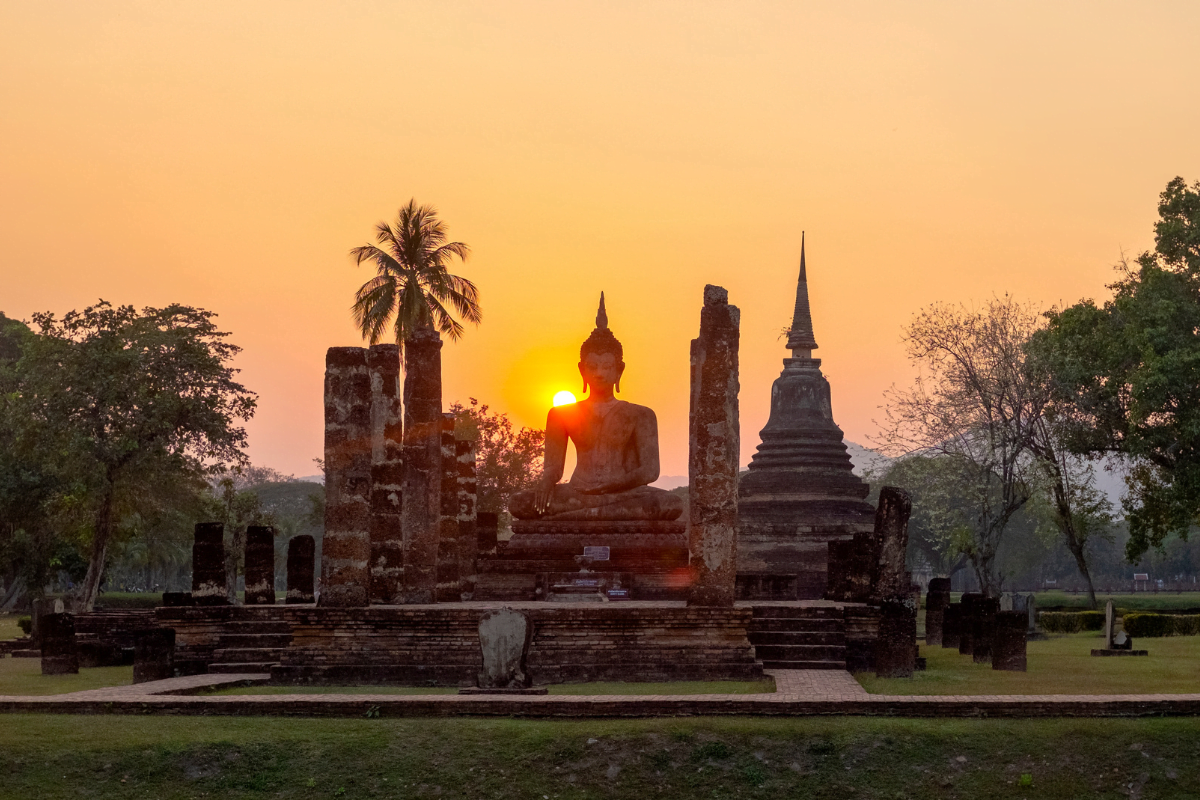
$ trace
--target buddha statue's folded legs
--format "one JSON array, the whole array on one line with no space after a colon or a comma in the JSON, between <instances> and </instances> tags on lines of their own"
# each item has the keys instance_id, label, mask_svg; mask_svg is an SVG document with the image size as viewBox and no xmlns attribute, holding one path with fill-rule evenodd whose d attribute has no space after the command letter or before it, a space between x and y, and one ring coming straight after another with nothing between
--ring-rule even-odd
<instances>
[{"instance_id":1,"label":"buddha statue's folded legs","mask_svg":"<svg viewBox=\"0 0 1200 800\"><path fill-rule=\"evenodd\" d=\"M683 502L681 497L668 491L649 486L642 486L623 492L604 494L584 494L574 489L567 483L560 483L554 487L549 507L540 515L535 508L535 491L516 492L509 501L509 512L517 519L604 521L635 520L676 520L683 512Z\"/></svg>"}]
</instances>

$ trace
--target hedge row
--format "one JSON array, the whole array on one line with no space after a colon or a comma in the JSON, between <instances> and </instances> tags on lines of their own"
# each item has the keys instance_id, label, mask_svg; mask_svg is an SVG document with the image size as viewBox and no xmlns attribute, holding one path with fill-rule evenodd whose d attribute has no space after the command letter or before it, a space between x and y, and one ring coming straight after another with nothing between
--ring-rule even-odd
<instances>
[{"instance_id":1,"label":"hedge row","mask_svg":"<svg viewBox=\"0 0 1200 800\"><path fill-rule=\"evenodd\" d=\"M1123 630L1132 637L1156 637L1200 634L1200 615L1174 615L1151 613L1132 613L1123 618Z\"/></svg>"},{"instance_id":2,"label":"hedge row","mask_svg":"<svg viewBox=\"0 0 1200 800\"><path fill-rule=\"evenodd\" d=\"M1045 631L1055 633L1076 633L1082 631L1094 631L1104 629L1105 612L1093 611L1085 611L1083 612L1041 612L1038 620Z\"/></svg>"}]
</instances>

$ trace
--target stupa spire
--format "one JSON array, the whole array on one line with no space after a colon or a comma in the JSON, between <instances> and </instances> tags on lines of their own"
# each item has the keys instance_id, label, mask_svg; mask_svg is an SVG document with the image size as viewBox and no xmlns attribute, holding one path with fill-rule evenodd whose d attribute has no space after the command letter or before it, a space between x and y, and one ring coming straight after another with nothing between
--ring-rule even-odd
<instances>
[{"instance_id":1,"label":"stupa spire","mask_svg":"<svg viewBox=\"0 0 1200 800\"><path fill-rule=\"evenodd\" d=\"M802 232L802 241L800 267L793 320L786 347L793 351L793 357L810 357L810 351L818 348L814 337L808 293L806 270L804 232Z\"/></svg>"}]
</instances>

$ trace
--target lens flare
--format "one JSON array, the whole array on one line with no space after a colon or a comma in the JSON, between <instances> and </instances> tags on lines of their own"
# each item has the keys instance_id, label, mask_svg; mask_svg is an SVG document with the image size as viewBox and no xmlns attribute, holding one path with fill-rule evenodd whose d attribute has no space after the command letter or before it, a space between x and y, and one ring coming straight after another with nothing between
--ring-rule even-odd
<instances>
[{"instance_id":1,"label":"lens flare","mask_svg":"<svg viewBox=\"0 0 1200 800\"><path fill-rule=\"evenodd\" d=\"M576 401L576 397L572 392L563 390L556 393L553 398L553 405L558 406L575 403Z\"/></svg>"}]
</instances>

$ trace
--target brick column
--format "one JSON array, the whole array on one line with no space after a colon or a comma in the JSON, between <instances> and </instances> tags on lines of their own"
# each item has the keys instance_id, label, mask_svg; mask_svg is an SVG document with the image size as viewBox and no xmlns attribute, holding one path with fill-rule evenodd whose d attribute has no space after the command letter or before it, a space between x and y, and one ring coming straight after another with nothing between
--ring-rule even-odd
<instances>
[{"instance_id":1,"label":"brick column","mask_svg":"<svg viewBox=\"0 0 1200 800\"><path fill-rule=\"evenodd\" d=\"M959 638L958 649L960 654L969 656L973 655L974 613L975 602L983 598L983 594L975 593L965 593L961 596L959 623Z\"/></svg>"},{"instance_id":2,"label":"brick column","mask_svg":"<svg viewBox=\"0 0 1200 800\"><path fill-rule=\"evenodd\" d=\"M481 555L495 554L498 542L499 516L496 512L487 512L477 511L476 516L476 528L475 532L476 538L477 553Z\"/></svg>"},{"instance_id":3,"label":"brick column","mask_svg":"<svg viewBox=\"0 0 1200 800\"><path fill-rule=\"evenodd\" d=\"M222 523L197 523L194 529L194 540L192 554L192 598L195 605L228 605L226 588L224 536L224 527Z\"/></svg>"},{"instance_id":4,"label":"brick column","mask_svg":"<svg viewBox=\"0 0 1200 800\"><path fill-rule=\"evenodd\" d=\"M292 537L288 545L287 568L287 593L285 602L289 604L309 604L314 602L315 540L310 534Z\"/></svg>"},{"instance_id":5,"label":"brick column","mask_svg":"<svg viewBox=\"0 0 1200 800\"><path fill-rule=\"evenodd\" d=\"M438 546L441 511L441 429L442 425L440 335L427 325L417 330L405 344L403 494L402 522L404 534L404 571L397 603L433 603L436 598Z\"/></svg>"},{"instance_id":6,"label":"brick column","mask_svg":"<svg viewBox=\"0 0 1200 800\"><path fill-rule=\"evenodd\" d=\"M174 676L173 660L175 647L176 633L172 628L158 628L136 632L134 640L133 684L170 678Z\"/></svg>"},{"instance_id":7,"label":"brick column","mask_svg":"<svg viewBox=\"0 0 1200 800\"><path fill-rule=\"evenodd\" d=\"M946 606L943 612L941 638L941 647L955 650L959 649L962 611L962 604L951 604Z\"/></svg>"},{"instance_id":8,"label":"brick column","mask_svg":"<svg viewBox=\"0 0 1200 800\"><path fill-rule=\"evenodd\" d=\"M881 613L878 637L875 652L875 667L877 676L891 678L912 676L915 666L917 648L915 644L917 611L915 602L910 598L890 598L882 602L880 608Z\"/></svg>"},{"instance_id":9,"label":"brick column","mask_svg":"<svg viewBox=\"0 0 1200 800\"><path fill-rule=\"evenodd\" d=\"M371 482L371 385L365 348L335 347L327 350L325 384L325 476L326 502L322 560L322 582L320 605L334 607L367 606L369 597L370 521L369 493Z\"/></svg>"},{"instance_id":10,"label":"brick column","mask_svg":"<svg viewBox=\"0 0 1200 800\"><path fill-rule=\"evenodd\" d=\"M925 637L925 643L929 646L942 644L945 608L950 604L950 578L933 578L930 582L926 600Z\"/></svg>"},{"instance_id":11,"label":"brick column","mask_svg":"<svg viewBox=\"0 0 1200 800\"><path fill-rule=\"evenodd\" d=\"M403 427L400 379L400 346L393 344L372 345L367 356L371 382L371 458L370 530L371 544L371 603L390 603L399 591L403 566L402 498L403 462Z\"/></svg>"},{"instance_id":12,"label":"brick column","mask_svg":"<svg viewBox=\"0 0 1200 800\"><path fill-rule=\"evenodd\" d=\"M738 469L740 456L739 439L739 308L729 305L727 290L708 284L705 288L699 336L691 342L691 387L689 453L689 515L688 530L693 582L688 594L688 605L715 606L732 606L735 596Z\"/></svg>"},{"instance_id":13,"label":"brick column","mask_svg":"<svg viewBox=\"0 0 1200 800\"><path fill-rule=\"evenodd\" d=\"M1027 671L1027 656L1026 634L1027 616L1025 611L1001 611L996 614L994 622L994 631L991 656L993 670L1016 671Z\"/></svg>"},{"instance_id":14,"label":"brick column","mask_svg":"<svg viewBox=\"0 0 1200 800\"><path fill-rule=\"evenodd\" d=\"M244 573L245 577L245 590L244 605L275 604L274 565L274 544L275 530L269 526L249 526L247 532Z\"/></svg>"},{"instance_id":15,"label":"brick column","mask_svg":"<svg viewBox=\"0 0 1200 800\"><path fill-rule=\"evenodd\" d=\"M911 585L911 575L905 568L908 537L908 521L911 511L911 500L906 491L895 487L882 487L875 522L875 537L879 544L878 564L875 571L874 599L885 600L907 596Z\"/></svg>"},{"instance_id":16,"label":"brick column","mask_svg":"<svg viewBox=\"0 0 1200 800\"><path fill-rule=\"evenodd\" d=\"M75 631L75 616L69 613L53 613L42 615L40 622L41 673L45 675L78 674L79 664Z\"/></svg>"},{"instance_id":17,"label":"brick column","mask_svg":"<svg viewBox=\"0 0 1200 800\"><path fill-rule=\"evenodd\" d=\"M995 631L995 624L996 616L999 612L999 598L981 597L974 601L972 608L972 655L974 663L992 663L991 646Z\"/></svg>"},{"instance_id":18,"label":"brick column","mask_svg":"<svg viewBox=\"0 0 1200 800\"><path fill-rule=\"evenodd\" d=\"M440 482L437 597L438 602L461 602L462 583L459 568L460 564L458 532L458 490L457 483L458 473L453 414L447 413L442 415L440 442Z\"/></svg>"},{"instance_id":19,"label":"brick column","mask_svg":"<svg viewBox=\"0 0 1200 800\"><path fill-rule=\"evenodd\" d=\"M476 576L476 558L478 551L476 528L477 478L475 455L475 442L468 440L456 440L457 486L459 561L459 573L463 592L473 593Z\"/></svg>"}]
</instances>

